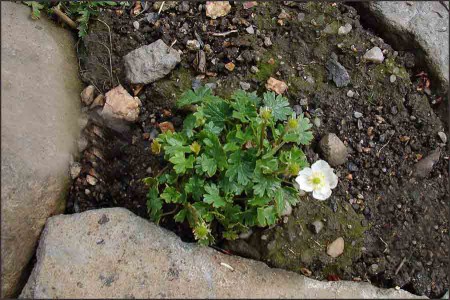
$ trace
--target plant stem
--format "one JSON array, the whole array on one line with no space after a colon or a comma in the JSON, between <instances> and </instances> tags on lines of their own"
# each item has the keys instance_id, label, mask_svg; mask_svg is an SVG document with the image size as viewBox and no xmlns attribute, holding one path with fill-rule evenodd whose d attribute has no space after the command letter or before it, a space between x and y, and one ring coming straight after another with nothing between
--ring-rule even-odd
<instances>
[{"instance_id":1,"label":"plant stem","mask_svg":"<svg viewBox=\"0 0 450 300\"><path fill-rule=\"evenodd\" d=\"M258 151L258 155L259 155L263 148L264 135L267 123L264 119L261 125L261 133L259 147Z\"/></svg>"},{"instance_id":2,"label":"plant stem","mask_svg":"<svg viewBox=\"0 0 450 300\"><path fill-rule=\"evenodd\" d=\"M177 206L174 210L161 214L160 218L161 216L161 218L168 215L175 213L178 209L180 207Z\"/></svg>"}]
</instances>

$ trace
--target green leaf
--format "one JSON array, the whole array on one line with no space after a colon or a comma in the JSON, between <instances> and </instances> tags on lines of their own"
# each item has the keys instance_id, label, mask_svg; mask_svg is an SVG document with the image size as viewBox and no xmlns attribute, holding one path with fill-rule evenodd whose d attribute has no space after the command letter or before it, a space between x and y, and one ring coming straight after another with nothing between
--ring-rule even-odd
<instances>
[{"instance_id":1,"label":"green leaf","mask_svg":"<svg viewBox=\"0 0 450 300\"><path fill-rule=\"evenodd\" d=\"M297 128L294 129L285 134L283 138L283 141L288 142L294 142L298 144L299 145L308 145L311 141L313 139L313 135L311 131L310 130L312 126L312 125L309 120L310 119L304 118L303 114L302 114L297 118L298 124Z\"/></svg>"},{"instance_id":2,"label":"green leaf","mask_svg":"<svg viewBox=\"0 0 450 300\"><path fill-rule=\"evenodd\" d=\"M225 152L232 152L237 150L241 148L233 142L229 142L231 143L226 143L223 148Z\"/></svg>"},{"instance_id":3,"label":"green leaf","mask_svg":"<svg viewBox=\"0 0 450 300\"><path fill-rule=\"evenodd\" d=\"M166 203L180 203L181 195L174 187L168 186L164 189L164 190L162 194L161 193L161 198L165 200Z\"/></svg>"},{"instance_id":4,"label":"green leaf","mask_svg":"<svg viewBox=\"0 0 450 300\"><path fill-rule=\"evenodd\" d=\"M24 1L25 4L31 7L32 11L31 14L31 18L35 20L40 18L40 10L44 8L44 5L39 3L40 2L34 1Z\"/></svg>"},{"instance_id":5,"label":"green leaf","mask_svg":"<svg viewBox=\"0 0 450 300\"><path fill-rule=\"evenodd\" d=\"M211 177L216 173L217 169L217 165L215 160L206 156L207 155L203 154L201 156L197 158L197 161L200 163L202 171L207 173L209 177Z\"/></svg>"},{"instance_id":6,"label":"green leaf","mask_svg":"<svg viewBox=\"0 0 450 300\"><path fill-rule=\"evenodd\" d=\"M161 198L159 198L158 191L157 187L152 187L147 194L147 207L150 218L153 222L158 223L160 219L162 210L162 207L163 203Z\"/></svg>"},{"instance_id":7,"label":"green leaf","mask_svg":"<svg viewBox=\"0 0 450 300\"><path fill-rule=\"evenodd\" d=\"M186 135L189 138L193 137L194 133L193 129L194 130L197 126L196 125L196 117L192 114L190 114L184 119L183 124L183 131Z\"/></svg>"},{"instance_id":8,"label":"green leaf","mask_svg":"<svg viewBox=\"0 0 450 300\"><path fill-rule=\"evenodd\" d=\"M239 195L242 194L245 188L246 187L234 181L230 181L229 177L228 176L224 176L219 180L219 184L224 193L229 194Z\"/></svg>"},{"instance_id":9,"label":"green leaf","mask_svg":"<svg viewBox=\"0 0 450 300\"><path fill-rule=\"evenodd\" d=\"M255 163L253 155L249 155L249 151L245 152L238 150L229 156L228 162L229 164L228 169L226 172L226 176L228 176L230 181L232 181L236 179L238 184L240 184L244 186L248 184L251 180L252 174L255 167Z\"/></svg>"},{"instance_id":10,"label":"green leaf","mask_svg":"<svg viewBox=\"0 0 450 300\"><path fill-rule=\"evenodd\" d=\"M267 197L263 197L255 196L254 197L249 199L248 202L249 205L252 206L257 207L261 207L265 206L270 203L271 199L272 198Z\"/></svg>"},{"instance_id":11,"label":"green leaf","mask_svg":"<svg viewBox=\"0 0 450 300\"><path fill-rule=\"evenodd\" d=\"M257 208L257 217L258 225L262 227L267 226L269 226L275 224L276 220L276 215L275 208L272 206L267 206L269 207L261 208L262 207Z\"/></svg>"},{"instance_id":12,"label":"green leaf","mask_svg":"<svg viewBox=\"0 0 450 300\"><path fill-rule=\"evenodd\" d=\"M216 127L220 128L220 132L224 129L226 121L230 118L232 114L232 110L229 104L224 101L220 99L220 100L211 101L204 104L203 109L203 113L207 121L206 123L212 122Z\"/></svg>"},{"instance_id":13,"label":"green leaf","mask_svg":"<svg viewBox=\"0 0 450 300\"><path fill-rule=\"evenodd\" d=\"M305 155L302 150L295 146L294 146L288 151L284 151L284 150L280 152L280 161L286 165L286 170L287 175L296 176L301 169L302 169L309 166Z\"/></svg>"},{"instance_id":14,"label":"green leaf","mask_svg":"<svg viewBox=\"0 0 450 300\"><path fill-rule=\"evenodd\" d=\"M281 181L278 177L269 175L265 175L260 172L255 171L253 178L253 182L256 184L253 186L254 194L262 197L266 195L270 197L274 196L275 192L281 187Z\"/></svg>"},{"instance_id":15,"label":"green leaf","mask_svg":"<svg viewBox=\"0 0 450 300\"><path fill-rule=\"evenodd\" d=\"M261 172L264 174L269 174L274 173L278 171L278 161L277 159L272 157L273 158L265 158L261 159L256 162L256 168Z\"/></svg>"},{"instance_id":16,"label":"green leaf","mask_svg":"<svg viewBox=\"0 0 450 300\"><path fill-rule=\"evenodd\" d=\"M223 129L217 126L211 121L212 122L207 123L204 127L204 129L216 135L219 135L221 132L222 130Z\"/></svg>"},{"instance_id":17,"label":"green leaf","mask_svg":"<svg viewBox=\"0 0 450 300\"><path fill-rule=\"evenodd\" d=\"M186 158L184 153L177 153L169 159L170 162L174 164L174 169L177 174L184 174L188 169L192 169L195 161L195 157L191 155L190 154L186 160Z\"/></svg>"},{"instance_id":18,"label":"green leaf","mask_svg":"<svg viewBox=\"0 0 450 300\"><path fill-rule=\"evenodd\" d=\"M184 187L186 193L188 193L192 194L192 198L196 201L200 201L202 196L204 192L204 187L203 189L204 184L204 180L197 176L191 176L188 181Z\"/></svg>"},{"instance_id":19,"label":"green leaf","mask_svg":"<svg viewBox=\"0 0 450 300\"><path fill-rule=\"evenodd\" d=\"M273 117L275 121L283 121L287 119L287 116L291 115L293 111L291 107L290 109L289 103L287 99L281 95L275 96L275 92L267 92L264 94L264 98L263 102L266 107L270 108Z\"/></svg>"},{"instance_id":20,"label":"green leaf","mask_svg":"<svg viewBox=\"0 0 450 300\"><path fill-rule=\"evenodd\" d=\"M200 137L205 145L205 152L210 158L214 159L216 163L219 170L224 170L227 165L227 157L223 148L219 140L218 136L211 132L204 130L201 133Z\"/></svg>"},{"instance_id":21,"label":"green leaf","mask_svg":"<svg viewBox=\"0 0 450 300\"><path fill-rule=\"evenodd\" d=\"M205 203L212 204L213 207L216 208L224 207L226 205L226 201L220 195L220 193L218 188L215 184L211 184L209 185L205 185L205 189L206 193L203 200Z\"/></svg>"},{"instance_id":22,"label":"green leaf","mask_svg":"<svg viewBox=\"0 0 450 300\"><path fill-rule=\"evenodd\" d=\"M173 133L169 131L165 132L167 133L161 134L159 135L157 139L163 146L164 151L166 155L171 155L189 153L191 152L191 150L185 138L179 133Z\"/></svg>"},{"instance_id":23,"label":"green leaf","mask_svg":"<svg viewBox=\"0 0 450 300\"><path fill-rule=\"evenodd\" d=\"M285 200L285 193L283 189L280 189L276 191L275 196L275 204L276 212L279 217L281 217L281 215L284 211L286 207L287 200Z\"/></svg>"},{"instance_id":24,"label":"green leaf","mask_svg":"<svg viewBox=\"0 0 450 300\"><path fill-rule=\"evenodd\" d=\"M257 117L257 109L255 104L254 99L249 97L246 92L242 91L238 91L233 94L232 98L234 101L230 103L233 109L232 117L237 119L244 123L248 123L251 119Z\"/></svg>"},{"instance_id":25,"label":"green leaf","mask_svg":"<svg viewBox=\"0 0 450 300\"><path fill-rule=\"evenodd\" d=\"M177 222L182 223L186 219L187 211L186 209L184 209L180 210L174 217L174 220Z\"/></svg>"},{"instance_id":26,"label":"green leaf","mask_svg":"<svg viewBox=\"0 0 450 300\"><path fill-rule=\"evenodd\" d=\"M176 106L179 108L189 105L197 104L214 100L219 98L213 95L211 90L208 86L204 86L194 90L190 90L182 94L181 98L177 101Z\"/></svg>"}]
</instances>

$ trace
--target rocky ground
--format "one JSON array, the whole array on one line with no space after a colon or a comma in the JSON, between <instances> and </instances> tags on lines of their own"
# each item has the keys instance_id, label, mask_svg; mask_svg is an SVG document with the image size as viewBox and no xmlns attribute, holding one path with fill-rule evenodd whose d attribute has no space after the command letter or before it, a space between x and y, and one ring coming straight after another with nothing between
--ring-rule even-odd
<instances>
[{"instance_id":1,"label":"rocky ground","mask_svg":"<svg viewBox=\"0 0 450 300\"><path fill-rule=\"evenodd\" d=\"M318 279L368 281L382 287L398 286L417 294L435 297L443 295L448 285L448 194L447 119L438 117L447 114L445 96L435 94L427 74L416 68L414 54L396 50L362 27L355 8L343 4L282 2L277 4L245 2L222 7L217 18L205 3L174 2L166 1L163 7L157 2L136 16L130 8L102 11L97 21L92 21L88 36L77 46L83 80L92 87L83 95L86 117L82 122L84 137L79 140L80 160L72 167L73 183L69 195L68 212L79 212L95 208L121 206L147 218L146 189L140 179L156 175L165 165L160 157L152 156L149 147L152 139L159 133L162 122L169 121L178 129L186 113L174 110L174 102L183 91L207 83L218 95L227 96L238 88L263 92L270 76L285 83L287 88L285 92L296 112L303 113L313 121L315 140L306 150L310 162L322 157L333 163L341 181L329 201L320 204L305 197L293 213L274 228L256 229L251 236L233 243L220 243L216 246L241 255L262 260L273 266L286 268ZM176 224L164 217L162 225L176 232L186 240L192 240L187 226ZM141 59L150 51L146 48L130 54L134 50L149 44L153 47L155 64ZM155 70L151 76L140 76L136 64ZM332 260L330 244L342 250L344 254ZM117 96L127 104L118 108ZM111 90L120 84L125 88Z\"/></svg>"}]
</instances>

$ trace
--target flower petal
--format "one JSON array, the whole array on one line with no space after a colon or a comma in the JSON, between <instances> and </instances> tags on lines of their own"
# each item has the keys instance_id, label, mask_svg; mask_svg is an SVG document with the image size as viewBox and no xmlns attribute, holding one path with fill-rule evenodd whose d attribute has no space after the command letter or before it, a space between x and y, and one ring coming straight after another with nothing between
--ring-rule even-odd
<instances>
[{"instance_id":1,"label":"flower petal","mask_svg":"<svg viewBox=\"0 0 450 300\"><path fill-rule=\"evenodd\" d=\"M297 176L295 180L298 184L300 189L304 191L309 192L313 191L313 185L310 183L309 178L312 174L312 172L311 168L304 168L304 169L300 171L298 176Z\"/></svg>"},{"instance_id":2,"label":"flower petal","mask_svg":"<svg viewBox=\"0 0 450 300\"><path fill-rule=\"evenodd\" d=\"M314 190L313 193L313 197L318 200L325 200L331 196L332 192L329 186L325 185L325 186L319 189Z\"/></svg>"},{"instance_id":3,"label":"flower petal","mask_svg":"<svg viewBox=\"0 0 450 300\"><path fill-rule=\"evenodd\" d=\"M330 188L333 189L337 186L338 180L338 178L336 174L334 174L333 169L329 168L328 170L323 171L323 173L325 177L325 179Z\"/></svg>"},{"instance_id":4,"label":"flower petal","mask_svg":"<svg viewBox=\"0 0 450 300\"><path fill-rule=\"evenodd\" d=\"M312 171L322 171L322 172L326 170L331 169L331 168L327 162L323 160L317 160L311 167Z\"/></svg>"}]
</instances>

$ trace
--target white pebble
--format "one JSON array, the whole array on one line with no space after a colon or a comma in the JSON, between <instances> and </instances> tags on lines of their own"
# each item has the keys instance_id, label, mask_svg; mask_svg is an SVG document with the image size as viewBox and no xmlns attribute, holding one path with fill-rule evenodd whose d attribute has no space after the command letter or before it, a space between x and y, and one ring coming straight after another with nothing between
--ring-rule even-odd
<instances>
[{"instance_id":1,"label":"white pebble","mask_svg":"<svg viewBox=\"0 0 450 300\"><path fill-rule=\"evenodd\" d=\"M355 93L351 90L350 89L347 93L347 96L351 98L353 97Z\"/></svg>"},{"instance_id":2,"label":"white pebble","mask_svg":"<svg viewBox=\"0 0 450 300\"><path fill-rule=\"evenodd\" d=\"M252 25L250 25L250 26L246 28L247 33L252 34L254 34L254 29Z\"/></svg>"},{"instance_id":3,"label":"white pebble","mask_svg":"<svg viewBox=\"0 0 450 300\"><path fill-rule=\"evenodd\" d=\"M390 78L389 77L391 83L394 83L396 81L397 77L395 75L391 75Z\"/></svg>"},{"instance_id":4,"label":"white pebble","mask_svg":"<svg viewBox=\"0 0 450 300\"><path fill-rule=\"evenodd\" d=\"M354 113L354 117L357 118L357 119L362 117L364 115L362 113L355 111Z\"/></svg>"},{"instance_id":5,"label":"white pebble","mask_svg":"<svg viewBox=\"0 0 450 300\"><path fill-rule=\"evenodd\" d=\"M447 137L445 133L443 132L438 132L438 135L443 143L446 144L447 142Z\"/></svg>"},{"instance_id":6,"label":"white pebble","mask_svg":"<svg viewBox=\"0 0 450 300\"><path fill-rule=\"evenodd\" d=\"M133 24L134 27L137 31L139 29L140 25L141 24L137 21L134 21Z\"/></svg>"}]
</instances>

